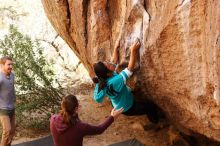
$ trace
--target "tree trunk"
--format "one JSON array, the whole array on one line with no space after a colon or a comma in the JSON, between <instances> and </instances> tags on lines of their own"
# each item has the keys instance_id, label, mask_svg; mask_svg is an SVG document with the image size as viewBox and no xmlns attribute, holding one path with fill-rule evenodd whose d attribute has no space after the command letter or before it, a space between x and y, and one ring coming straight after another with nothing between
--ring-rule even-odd
<instances>
[{"instance_id":1,"label":"tree trunk","mask_svg":"<svg viewBox=\"0 0 220 146\"><path fill-rule=\"evenodd\" d=\"M92 64L99 60L110 60L113 49L116 39L120 38L120 63L123 64L129 60L129 47L134 40L138 37L141 41L141 45L139 62L140 67L132 79L134 87L145 97L154 101L159 107L163 109L170 120L187 133L190 131L201 134L215 140L220 141L220 109L219 105L220 99L220 30L220 0L209 1L201 0L178 0L174 1L168 0L91 0L42 0L43 5L47 16L55 29L59 34L69 45L82 62L88 71L92 71Z\"/></svg>"}]
</instances>

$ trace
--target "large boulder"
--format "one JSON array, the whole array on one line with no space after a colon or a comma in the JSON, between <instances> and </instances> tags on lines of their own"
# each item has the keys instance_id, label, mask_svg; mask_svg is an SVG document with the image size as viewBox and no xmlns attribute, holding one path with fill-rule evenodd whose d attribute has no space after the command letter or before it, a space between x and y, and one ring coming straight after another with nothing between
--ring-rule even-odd
<instances>
[{"instance_id":1,"label":"large boulder","mask_svg":"<svg viewBox=\"0 0 220 146\"><path fill-rule=\"evenodd\" d=\"M88 71L92 71L92 64L98 60L109 60L113 51L116 39L120 39L120 63L128 62L129 56L129 47L134 40L138 37L141 41L142 45L140 51L140 55L139 62L140 68L136 73L133 79L135 86L143 96L151 99L163 110L171 121L186 133L190 134L190 132L202 134L217 141L220 141L220 52L220 0L209 1L201 0L178 0L174 1L168 0L113 0L109 1L105 0L74 0L42 0L43 5L47 16L55 29L59 34L69 45L82 62Z\"/></svg>"}]
</instances>

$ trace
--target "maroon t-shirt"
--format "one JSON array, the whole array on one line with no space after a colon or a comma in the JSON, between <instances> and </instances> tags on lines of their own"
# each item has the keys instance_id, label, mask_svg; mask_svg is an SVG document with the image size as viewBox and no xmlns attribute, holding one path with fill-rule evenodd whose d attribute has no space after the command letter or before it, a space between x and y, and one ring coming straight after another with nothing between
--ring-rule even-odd
<instances>
[{"instance_id":1,"label":"maroon t-shirt","mask_svg":"<svg viewBox=\"0 0 220 146\"><path fill-rule=\"evenodd\" d=\"M85 123L80 120L79 119L75 126L70 126L70 127L63 123L63 119L61 115L53 115L50 120L50 130L53 138L54 144L56 146L82 146L83 141L83 137L87 135L94 135L103 133L109 126L113 123L114 119L112 116L109 116L104 122L97 126L95 126Z\"/></svg>"}]
</instances>

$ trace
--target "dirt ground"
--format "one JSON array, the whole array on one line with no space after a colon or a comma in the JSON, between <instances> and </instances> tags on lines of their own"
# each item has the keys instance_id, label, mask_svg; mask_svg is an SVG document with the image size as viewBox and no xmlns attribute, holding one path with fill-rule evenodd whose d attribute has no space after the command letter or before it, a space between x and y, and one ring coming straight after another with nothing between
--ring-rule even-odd
<instances>
[{"instance_id":1,"label":"dirt ground","mask_svg":"<svg viewBox=\"0 0 220 146\"><path fill-rule=\"evenodd\" d=\"M114 122L103 134L95 136L91 136L85 137L83 142L84 146L104 146L126 140L135 138L143 143L147 145L154 146L163 146L167 145L167 139L168 141L167 133L167 128L162 129L159 131L150 130L146 131L144 130L143 126L149 124L149 122L146 116L142 116L134 117L136 116L129 117L123 116L125 115L120 115ZM108 116L109 116L112 108L110 102L107 100L101 104L96 103L92 98L92 91L84 91L77 95L81 106L81 110L80 117L83 121L96 125L100 123ZM42 131L28 131L23 129L19 129L14 139L13 144L15 144L23 142L32 140L46 135L49 135L49 131L46 129ZM20 134L24 132L28 134L24 137L24 134Z\"/></svg>"},{"instance_id":2,"label":"dirt ground","mask_svg":"<svg viewBox=\"0 0 220 146\"><path fill-rule=\"evenodd\" d=\"M85 138L84 141L84 145L89 146L93 145L100 146L105 146L111 144L129 139L131 139L135 138L143 143L147 145L154 146L160 146L167 145L167 137L165 133L166 133L167 129L163 129L159 132L152 130L145 131L143 127L144 126L148 124L150 124L146 116L131 117L127 117L127 116L122 115L116 119L114 123L101 135L95 136L90 136ZM82 120L88 122L92 124L97 124L101 122L105 117L109 115L112 108L110 102L106 100L103 104L99 104L94 102L92 98L91 97L93 96L81 96L80 100L82 104L82 114L80 115Z\"/></svg>"},{"instance_id":3,"label":"dirt ground","mask_svg":"<svg viewBox=\"0 0 220 146\"><path fill-rule=\"evenodd\" d=\"M106 146L115 143L134 138L138 140L147 146L167 146L171 145L169 142L170 137L176 137L175 132L170 132L170 126L165 126L159 129L144 129L144 127L149 127L150 123L146 116L136 116L128 117L121 114L114 122L103 134L94 136L89 136L84 138L83 145L86 146ZM71 91L78 97L81 108L80 119L91 124L96 125L100 123L109 115L112 108L110 102L111 101L106 100L101 104L96 103L92 98L93 93L91 89L88 90L82 89ZM49 130L47 129L40 131L28 131L23 129L19 129L12 144L15 144L31 140L48 135L49 135ZM189 145L185 143L180 141L172 145L179 146L184 146ZM210 143L208 145L206 142L202 144L198 144L198 146L216 146L218 145ZM29 133L24 136L24 134L19 134L23 132Z\"/></svg>"}]
</instances>

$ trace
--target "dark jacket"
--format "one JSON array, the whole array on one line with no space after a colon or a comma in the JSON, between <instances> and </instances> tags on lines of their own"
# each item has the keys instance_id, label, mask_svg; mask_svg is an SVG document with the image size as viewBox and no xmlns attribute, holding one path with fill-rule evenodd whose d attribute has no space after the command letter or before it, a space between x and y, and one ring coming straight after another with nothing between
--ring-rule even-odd
<instances>
[{"instance_id":1,"label":"dark jacket","mask_svg":"<svg viewBox=\"0 0 220 146\"><path fill-rule=\"evenodd\" d=\"M54 144L56 146L82 146L83 141L83 137L87 135L94 135L103 133L108 127L109 126L113 123L114 119L112 116L110 116L101 124L97 126L93 126L89 124L83 122L79 119L75 125L73 126L69 126L65 124L64 125L63 119L61 115L53 115L50 120L50 130L53 138Z\"/></svg>"}]
</instances>

